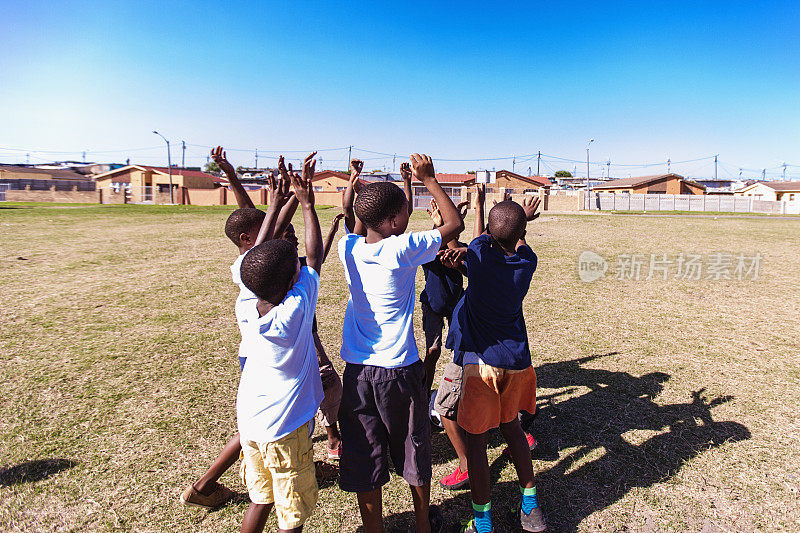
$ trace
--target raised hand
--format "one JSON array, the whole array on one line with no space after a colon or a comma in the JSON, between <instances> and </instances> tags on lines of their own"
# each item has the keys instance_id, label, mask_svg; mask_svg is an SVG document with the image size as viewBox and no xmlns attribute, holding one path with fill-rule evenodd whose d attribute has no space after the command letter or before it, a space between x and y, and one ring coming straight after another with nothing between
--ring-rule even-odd
<instances>
[{"instance_id":1,"label":"raised hand","mask_svg":"<svg viewBox=\"0 0 800 533\"><path fill-rule=\"evenodd\" d=\"M441 214L435 199L432 198L430 201L430 206L426 211L434 223L434 227L438 227L442 226L443 222Z\"/></svg>"},{"instance_id":2,"label":"raised hand","mask_svg":"<svg viewBox=\"0 0 800 533\"><path fill-rule=\"evenodd\" d=\"M333 219L332 222L332 226L336 227L338 229L339 224L342 219L345 217L344 213L339 212L341 213L336 214Z\"/></svg>"},{"instance_id":3,"label":"raised hand","mask_svg":"<svg viewBox=\"0 0 800 533\"><path fill-rule=\"evenodd\" d=\"M419 180L424 183L431 180L435 180L435 172L433 163L430 156L423 154L412 154L411 157L412 174Z\"/></svg>"},{"instance_id":4,"label":"raised hand","mask_svg":"<svg viewBox=\"0 0 800 533\"><path fill-rule=\"evenodd\" d=\"M479 183L475 183L475 189L472 200L472 208L476 210L480 209L484 205L485 197L485 184Z\"/></svg>"},{"instance_id":5,"label":"raised hand","mask_svg":"<svg viewBox=\"0 0 800 533\"><path fill-rule=\"evenodd\" d=\"M221 171L228 175L232 174L235 175L235 169L231 164L226 158L226 153L221 146L217 146L217 147L211 150L211 157L216 164L217 164Z\"/></svg>"},{"instance_id":6,"label":"raised hand","mask_svg":"<svg viewBox=\"0 0 800 533\"><path fill-rule=\"evenodd\" d=\"M456 206L459 211L460 214L462 219L465 219L469 209L470 203L469 201L465 201L461 202Z\"/></svg>"},{"instance_id":7,"label":"raised hand","mask_svg":"<svg viewBox=\"0 0 800 533\"><path fill-rule=\"evenodd\" d=\"M525 212L527 221L531 221L537 218L540 214L538 210L541 201L539 197L533 197L531 196L524 199L522 206Z\"/></svg>"},{"instance_id":8,"label":"raised hand","mask_svg":"<svg viewBox=\"0 0 800 533\"><path fill-rule=\"evenodd\" d=\"M270 205L282 206L290 199L293 194L289 189L290 184L288 179L285 179L281 176L276 177L270 173L267 177L267 188Z\"/></svg>"},{"instance_id":9,"label":"raised hand","mask_svg":"<svg viewBox=\"0 0 800 533\"><path fill-rule=\"evenodd\" d=\"M307 156L303 163L302 176L297 173L289 172L292 186L294 188L295 194L300 204L305 207L314 205L314 194L312 182L314 177L316 160L312 158L318 153L315 151Z\"/></svg>"},{"instance_id":10,"label":"raised hand","mask_svg":"<svg viewBox=\"0 0 800 533\"><path fill-rule=\"evenodd\" d=\"M405 162L401 164L400 169L401 178L405 181L406 180L411 180L412 178L412 172L410 164L407 162Z\"/></svg>"},{"instance_id":11,"label":"raised hand","mask_svg":"<svg viewBox=\"0 0 800 533\"><path fill-rule=\"evenodd\" d=\"M363 169L364 164L362 160L354 159L350 163L350 168L351 172L350 177L351 182L358 178Z\"/></svg>"}]
</instances>

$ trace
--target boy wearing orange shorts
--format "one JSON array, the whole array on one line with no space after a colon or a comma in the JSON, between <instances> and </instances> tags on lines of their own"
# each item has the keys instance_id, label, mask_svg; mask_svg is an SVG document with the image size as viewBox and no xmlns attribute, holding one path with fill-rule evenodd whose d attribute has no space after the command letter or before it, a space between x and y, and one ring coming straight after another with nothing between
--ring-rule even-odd
<instances>
[{"instance_id":1,"label":"boy wearing orange shorts","mask_svg":"<svg viewBox=\"0 0 800 533\"><path fill-rule=\"evenodd\" d=\"M524 531L544 531L546 527L537 498L529 446L518 418L519 411L536 412L536 375L532 365L522 308L522 304L537 265L537 256L524 241L526 222L536 217L537 202L522 206L510 200L498 203L489 213L487 232L470 242L463 264L470 282L464 296L455 309L447 345L454 353L454 362L463 367L462 391L457 414L458 425L466 432L467 460L474 518L465 528L467 532L490 533L493 529L491 513L489 468L487 456L488 430L498 427L506 440L520 483L520 512L514 519L517 527Z\"/></svg>"}]
</instances>

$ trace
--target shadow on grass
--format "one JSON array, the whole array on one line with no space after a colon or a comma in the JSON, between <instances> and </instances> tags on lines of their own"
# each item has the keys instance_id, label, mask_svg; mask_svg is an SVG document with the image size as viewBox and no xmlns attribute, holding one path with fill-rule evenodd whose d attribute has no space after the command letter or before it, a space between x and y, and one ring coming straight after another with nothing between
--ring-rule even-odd
<instances>
[{"instance_id":1,"label":"shadow on grass","mask_svg":"<svg viewBox=\"0 0 800 533\"><path fill-rule=\"evenodd\" d=\"M43 459L41 460L28 461L14 466L4 468L0 468L0 486L9 486L23 483L40 481L49 477L59 472L78 465L75 461L64 459Z\"/></svg>"},{"instance_id":2,"label":"shadow on grass","mask_svg":"<svg viewBox=\"0 0 800 533\"><path fill-rule=\"evenodd\" d=\"M660 405L654 401L671 376L658 372L637 377L624 372L584 368L585 363L616 354L610 353L543 365L536 368L540 389L563 389L538 398L539 411L530 424L522 423L540 442L533 453L539 497L548 522L548 531L574 531L586 517L615 503L633 488L650 486L673 477L685 462L711 448L750 438L750 432L744 425L730 421L714 421L711 409L731 400L731 395L707 399L702 388L693 392L691 402ZM501 455L491 464L493 515L498 531L511 531L504 519L519 500L519 488L515 481L497 482L509 461ZM442 501L441 508L447 524L455 524L472 514L469 490ZM386 518L387 525L397 529L413 525L413 513L407 512ZM490 438L490 446L502 445L502 437L494 433ZM565 398L579 388L590 390L578 396ZM433 450L444 448L444 442Z\"/></svg>"}]
</instances>

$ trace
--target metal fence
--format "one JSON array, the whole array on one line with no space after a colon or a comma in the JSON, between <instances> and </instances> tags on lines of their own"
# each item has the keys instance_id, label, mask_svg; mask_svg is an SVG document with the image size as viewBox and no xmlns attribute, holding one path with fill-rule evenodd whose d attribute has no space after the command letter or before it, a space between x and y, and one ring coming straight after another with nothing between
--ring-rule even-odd
<instances>
[{"instance_id":1,"label":"metal fence","mask_svg":"<svg viewBox=\"0 0 800 533\"><path fill-rule=\"evenodd\" d=\"M5 183L0 183L0 201L6 201L6 191L10 189L10 185Z\"/></svg>"},{"instance_id":2,"label":"metal fence","mask_svg":"<svg viewBox=\"0 0 800 533\"><path fill-rule=\"evenodd\" d=\"M413 205L414 209L428 209L430 205L430 201L433 197L425 187L415 186L412 187L413 193ZM457 205L461 200L461 187L442 187L444 191Z\"/></svg>"},{"instance_id":3,"label":"metal fence","mask_svg":"<svg viewBox=\"0 0 800 533\"><path fill-rule=\"evenodd\" d=\"M800 214L800 202L769 201L756 199L752 197L721 195L690 195L590 193L584 200L584 209L593 210L640 211L687 211L710 212L754 213L789 214Z\"/></svg>"}]
</instances>

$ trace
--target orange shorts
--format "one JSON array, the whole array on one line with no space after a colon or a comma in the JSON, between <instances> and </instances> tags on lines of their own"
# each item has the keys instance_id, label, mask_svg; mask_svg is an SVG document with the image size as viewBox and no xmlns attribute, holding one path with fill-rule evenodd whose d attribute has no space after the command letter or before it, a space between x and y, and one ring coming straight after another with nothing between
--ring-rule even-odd
<instances>
[{"instance_id":1,"label":"orange shorts","mask_svg":"<svg viewBox=\"0 0 800 533\"><path fill-rule=\"evenodd\" d=\"M468 364L464 366L461 396L458 409L457 422L467 432L473 434L481 434L504 423L511 422L521 409L533 414L536 408L536 373L532 366L522 370L509 370L482 364Z\"/></svg>"}]
</instances>

